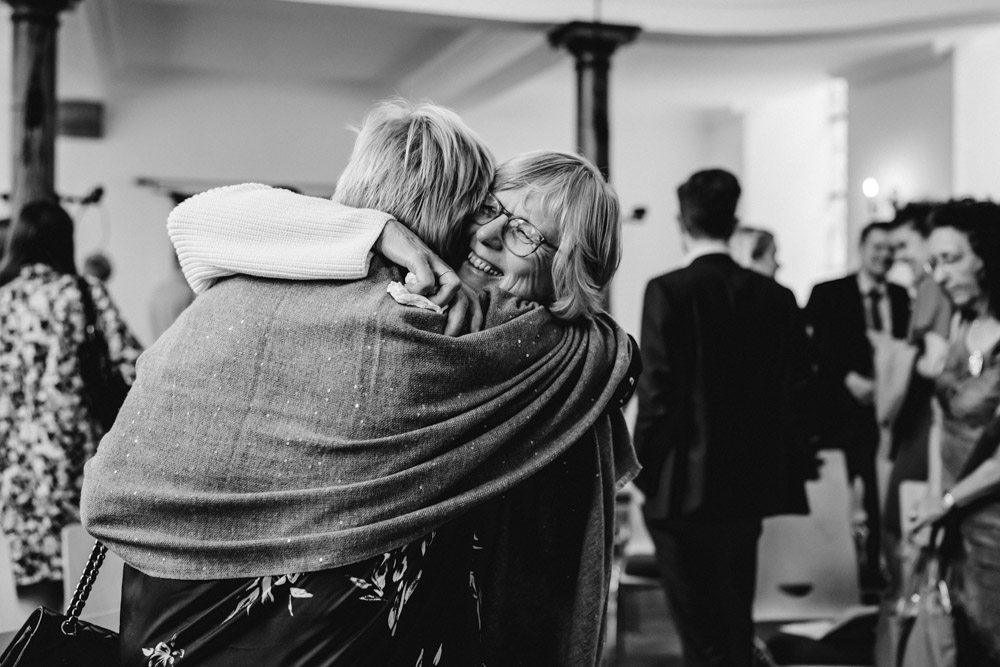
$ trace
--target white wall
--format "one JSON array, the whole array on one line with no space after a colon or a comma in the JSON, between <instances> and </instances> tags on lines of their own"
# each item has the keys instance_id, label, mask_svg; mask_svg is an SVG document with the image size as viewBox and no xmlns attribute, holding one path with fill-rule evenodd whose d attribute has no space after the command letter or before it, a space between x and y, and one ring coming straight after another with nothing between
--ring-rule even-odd
<instances>
[{"instance_id":1,"label":"white wall","mask_svg":"<svg viewBox=\"0 0 1000 667\"><path fill-rule=\"evenodd\" d=\"M954 52L954 193L958 196L990 197L995 200L1000 199L1000 132L997 127L1000 111L1000 30L990 30L957 43Z\"/></svg>"},{"instance_id":2,"label":"white wall","mask_svg":"<svg viewBox=\"0 0 1000 667\"><path fill-rule=\"evenodd\" d=\"M834 153L836 139L831 121L831 108L835 103L835 81L810 86L746 110L744 122L744 158L745 162L744 191L741 219L748 225L769 229L775 234L781 268L776 278L794 291L803 304L812 286L819 280L844 272L844 233L841 209L832 195L840 185Z\"/></svg>"},{"instance_id":3,"label":"white wall","mask_svg":"<svg viewBox=\"0 0 1000 667\"><path fill-rule=\"evenodd\" d=\"M849 141L848 196L850 235L850 247L853 253L859 229L872 218L861 190L861 182L871 176L879 182L881 198L896 196L901 203L918 200L948 198L952 192L953 175L952 62L949 56L941 55L924 62L913 62L903 69L881 73L871 78L849 79ZM878 217L885 217L892 210L881 212L886 208L884 198Z\"/></svg>"}]
</instances>

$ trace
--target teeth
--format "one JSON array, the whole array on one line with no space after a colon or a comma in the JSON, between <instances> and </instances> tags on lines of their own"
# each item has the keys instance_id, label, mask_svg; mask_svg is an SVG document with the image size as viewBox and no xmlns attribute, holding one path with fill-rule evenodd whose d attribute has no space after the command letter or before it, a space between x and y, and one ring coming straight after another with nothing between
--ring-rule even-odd
<instances>
[{"instance_id":1,"label":"teeth","mask_svg":"<svg viewBox=\"0 0 1000 667\"><path fill-rule=\"evenodd\" d=\"M470 264L476 268L490 275L498 277L502 276L503 273L474 253L470 253L467 259Z\"/></svg>"}]
</instances>

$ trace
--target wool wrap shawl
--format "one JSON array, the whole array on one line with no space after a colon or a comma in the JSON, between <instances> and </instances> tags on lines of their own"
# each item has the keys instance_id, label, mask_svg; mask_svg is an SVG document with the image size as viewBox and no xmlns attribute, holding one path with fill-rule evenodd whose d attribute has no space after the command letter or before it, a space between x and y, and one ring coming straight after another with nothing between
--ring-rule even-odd
<instances>
[{"instance_id":1,"label":"wool wrap shawl","mask_svg":"<svg viewBox=\"0 0 1000 667\"><path fill-rule=\"evenodd\" d=\"M81 512L86 529L132 566L151 576L190 580L247 577L339 567L396 548L425 534L481 502L511 489L556 459L603 416L629 365L630 347L625 333L607 318L577 326L558 321L546 309L499 291L488 292L487 329L457 338L443 337L444 316L395 303L384 289L400 272L374 259L367 280L295 282L236 276L203 293L137 362L137 378L115 424L86 468ZM598 429L620 434L607 444L618 481L630 480L638 468L626 432Z\"/></svg>"}]
</instances>

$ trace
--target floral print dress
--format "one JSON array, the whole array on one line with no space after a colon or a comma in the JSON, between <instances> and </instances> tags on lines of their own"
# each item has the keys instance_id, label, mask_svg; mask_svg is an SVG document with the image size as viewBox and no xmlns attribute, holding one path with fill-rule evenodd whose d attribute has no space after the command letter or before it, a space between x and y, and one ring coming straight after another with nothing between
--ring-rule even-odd
<instances>
[{"instance_id":1,"label":"floral print dress","mask_svg":"<svg viewBox=\"0 0 1000 667\"><path fill-rule=\"evenodd\" d=\"M63 526L79 520L79 505L84 463L94 454L103 431L90 415L84 395L77 350L84 339L85 318L77 276L58 273L43 264L26 266L18 276L0 288L0 528L10 547L14 575L17 586L62 579L60 535ZM101 283L87 278L112 361L130 385L135 375L135 361L142 350Z\"/></svg>"},{"instance_id":2,"label":"floral print dress","mask_svg":"<svg viewBox=\"0 0 1000 667\"><path fill-rule=\"evenodd\" d=\"M389 667L477 667L484 664L481 637L481 604L477 573L481 567L478 540L465 521L457 521L399 548L352 565L314 572L206 581L184 581L151 577L125 565L121 623L121 664L125 667L182 667L186 664L213 667L234 667L252 664L289 667L370 666Z\"/></svg>"}]
</instances>

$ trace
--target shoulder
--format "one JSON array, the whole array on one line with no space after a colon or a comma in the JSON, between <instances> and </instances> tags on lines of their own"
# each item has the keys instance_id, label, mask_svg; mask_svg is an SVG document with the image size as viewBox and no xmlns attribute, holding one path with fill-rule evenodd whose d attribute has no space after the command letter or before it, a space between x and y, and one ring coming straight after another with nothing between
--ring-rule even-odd
<instances>
[{"instance_id":1,"label":"shoulder","mask_svg":"<svg viewBox=\"0 0 1000 667\"><path fill-rule=\"evenodd\" d=\"M823 291L835 291L844 290L850 288L856 288L857 284L857 275L852 273L842 277L820 282L814 288Z\"/></svg>"},{"instance_id":2,"label":"shoulder","mask_svg":"<svg viewBox=\"0 0 1000 667\"><path fill-rule=\"evenodd\" d=\"M851 291L857 291L857 279L855 274L849 274L849 275L834 279L820 282L813 286L811 293L810 301L826 298L834 297L845 294Z\"/></svg>"},{"instance_id":3,"label":"shoulder","mask_svg":"<svg viewBox=\"0 0 1000 667\"><path fill-rule=\"evenodd\" d=\"M647 285L647 289L670 290L686 284L693 280L696 275L696 268L690 265L674 269L658 276L650 280Z\"/></svg>"}]
</instances>

